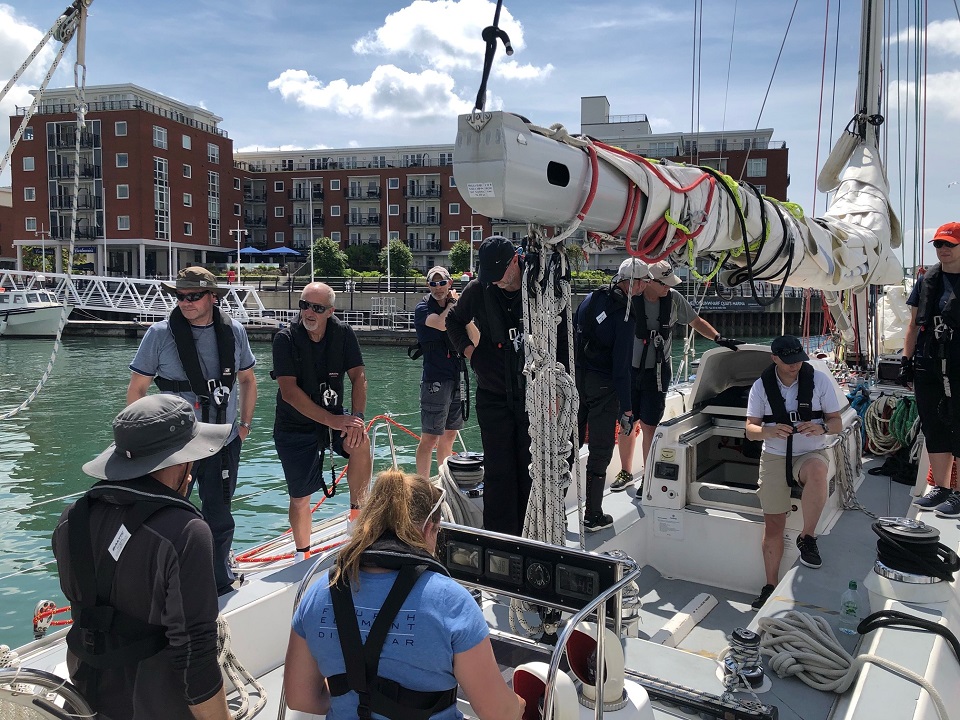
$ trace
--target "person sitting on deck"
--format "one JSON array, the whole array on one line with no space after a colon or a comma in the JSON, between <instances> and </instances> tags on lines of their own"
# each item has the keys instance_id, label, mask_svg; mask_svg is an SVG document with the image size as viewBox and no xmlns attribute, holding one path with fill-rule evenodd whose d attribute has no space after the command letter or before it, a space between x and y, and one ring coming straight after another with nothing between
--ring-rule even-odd
<instances>
[{"instance_id":1,"label":"person sitting on deck","mask_svg":"<svg viewBox=\"0 0 960 720\"><path fill-rule=\"evenodd\" d=\"M294 614L285 663L284 688L289 708L335 719L382 717L424 720L435 718L454 720L464 717L457 709L457 685L462 688L476 716L482 719L518 719L524 714L525 702L510 690L499 671L483 614L468 590L449 577L444 566L435 558L444 492L421 477L394 470L381 472L353 526L351 538L338 554L336 565L308 589ZM402 613L402 624L396 621L398 612Z\"/></svg>"},{"instance_id":2,"label":"person sitting on deck","mask_svg":"<svg viewBox=\"0 0 960 720\"><path fill-rule=\"evenodd\" d=\"M813 368L798 338L785 334L774 339L771 345L773 363L752 386L748 400L745 432L747 439L764 441L759 468L759 487L757 493L764 515L762 547L766 584L751 605L756 609L762 607L775 588L783 554L786 516L791 506L791 488L802 488L803 532L796 538L801 562L809 568L820 568L822 561L814 534L827 498L827 478L829 457L825 450L829 443L825 435L841 433L842 429L840 406L831 378L824 372Z\"/></svg>"}]
</instances>

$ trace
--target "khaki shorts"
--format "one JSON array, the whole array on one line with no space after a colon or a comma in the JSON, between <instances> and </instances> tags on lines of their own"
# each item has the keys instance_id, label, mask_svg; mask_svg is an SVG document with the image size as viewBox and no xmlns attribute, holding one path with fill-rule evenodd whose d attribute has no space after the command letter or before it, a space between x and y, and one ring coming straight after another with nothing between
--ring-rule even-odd
<instances>
[{"instance_id":1,"label":"khaki shorts","mask_svg":"<svg viewBox=\"0 0 960 720\"><path fill-rule=\"evenodd\" d=\"M764 513L769 514L780 514L788 512L792 506L789 486L786 481L786 457L769 453L762 453L759 469L759 484L757 495ZM815 458L821 459L829 470L830 456L826 450L817 450L793 457L793 471L794 479L799 481L799 474L804 463L808 460Z\"/></svg>"}]
</instances>

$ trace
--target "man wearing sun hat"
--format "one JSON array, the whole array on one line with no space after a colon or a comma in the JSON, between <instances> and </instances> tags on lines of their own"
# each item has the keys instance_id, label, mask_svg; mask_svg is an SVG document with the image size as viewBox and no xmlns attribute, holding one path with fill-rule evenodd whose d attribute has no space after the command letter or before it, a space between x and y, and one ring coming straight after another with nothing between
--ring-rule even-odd
<instances>
[{"instance_id":1,"label":"man wearing sun hat","mask_svg":"<svg viewBox=\"0 0 960 720\"><path fill-rule=\"evenodd\" d=\"M252 426L257 394L256 380L253 369L255 362L245 329L217 307L217 301L229 291L219 286L216 277L206 268L195 266L182 269L173 283L162 283L162 289L176 297L176 304L167 320L155 323L148 329L130 366L131 376L127 391L127 404L147 395L151 383L155 382L161 392L178 395L194 406L199 421L228 425L231 429L230 438L218 455L198 462L192 474L199 488L202 512L214 536L216 583L221 595L233 589L236 578L229 559L235 524L229 507L236 488L241 446Z\"/></svg>"},{"instance_id":2,"label":"man wearing sun hat","mask_svg":"<svg viewBox=\"0 0 960 720\"><path fill-rule=\"evenodd\" d=\"M216 456L231 432L231 426L199 423L190 404L175 395L161 394L138 399L118 414L112 425L114 441L103 453L83 466L84 473L101 480L62 514L52 539L62 590L70 603L74 622L67 636L67 664L71 679L101 718L185 719L195 717L229 719L217 653L217 594L213 576L212 532L186 496L193 463Z\"/></svg>"},{"instance_id":3,"label":"man wearing sun hat","mask_svg":"<svg viewBox=\"0 0 960 720\"><path fill-rule=\"evenodd\" d=\"M935 485L922 497L913 502L922 511L934 510L939 517L960 518L960 493L950 488L953 463L960 454L960 297L960 223L950 222L937 229L932 241L939 262L925 271L915 284L907 303L911 310L911 319L907 327L902 359L901 380L913 383L918 413Z\"/></svg>"},{"instance_id":4,"label":"man wearing sun hat","mask_svg":"<svg viewBox=\"0 0 960 720\"><path fill-rule=\"evenodd\" d=\"M586 468L586 508L583 525L587 531L594 532L613 524L613 517L602 512L602 501L607 468L613 456L618 418L620 425L620 442L633 434L634 421L631 403L632 365L635 318L633 312L633 299L643 292L649 277L649 266L637 258L628 258L621 263L611 283L588 294L580 304L574 317L576 345L576 383L579 396L578 423L580 446L584 444L589 426L589 451ZM632 479L631 464L619 471Z\"/></svg>"}]
</instances>

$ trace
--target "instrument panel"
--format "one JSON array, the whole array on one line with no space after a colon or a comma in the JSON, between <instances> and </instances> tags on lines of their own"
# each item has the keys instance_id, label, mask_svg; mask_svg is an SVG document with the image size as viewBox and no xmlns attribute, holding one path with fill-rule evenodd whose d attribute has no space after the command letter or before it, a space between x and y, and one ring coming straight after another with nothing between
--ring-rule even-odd
<instances>
[{"instance_id":1,"label":"instrument panel","mask_svg":"<svg viewBox=\"0 0 960 720\"><path fill-rule=\"evenodd\" d=\"M542 542L443 523L437 554L453 578L465 583L553 604L574 612L580 610L593 599L619 581L623 574L623 565L615 559L570 548L553 546ZM611 604L607 612L614 612Z\"/></svg>"}]
</instances>

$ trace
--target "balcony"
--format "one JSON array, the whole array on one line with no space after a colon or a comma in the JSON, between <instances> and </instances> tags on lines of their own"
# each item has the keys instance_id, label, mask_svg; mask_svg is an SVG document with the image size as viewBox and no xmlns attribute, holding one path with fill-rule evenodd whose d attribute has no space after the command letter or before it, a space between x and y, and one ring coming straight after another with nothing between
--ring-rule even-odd
<instances>
[{"instance_id":1,"label":"balcony","mask_svg":"<svg viewBox=\"0 0 960 720\"><path fill-rule=\"evenodd\" d=\"M441 225L441 219L442 213L423 213L416 211L409 211L407 218L407 224L412 225L437 226Z\"/></svg>"},{"instance_id":2,"label":"balcony","mask_svg":"<svg viewBox=\"0 0 960 720\"><path fill-rule=\"evenodd\" d=\"M266 195L258 195L244 192L244 201L250 203L266 203Z\"/></svg>"},{"instance_id":3,"label":"balcony","mask_svg":"<svg viewBox=\"0 0 960 720\"><path fill-rule=\"evenodd\" d=\"M350 187L344 189L344 194L347 199L365 199L366 195L363 189L359 187Z\"/></svg>"},{"instance_id":4,"label":"balcony","mask_svg":"<svg viewBox=\"0 0 960 720\"><path fill-rule=\"evenodd\" d=\"M370 237L366 238L348 238L348 246L352 246L367 245L379 248L381 245L380 237Z\"/></svg>"},{"instance_id":5,"label":"balcony","mask_svg":"<svg viewBox=\"0 0 960 720\"><path fill-rule=\"evenodd\" d=\"M441 190L440 186L407 186L404 190L404 197L411 198L439 198L441 195Z\"/></svg>"},{"instance_id":6,"label":"balcony","mask_svg":"<svg viewBox=\"0 0 960 720\"><path fill-rule=\"evenodd\" d=\"M244 217L244 223L247 228L265 228L267 223L265 216L257 216L246 214Z\"/></svg>"},{"instance_id":7,"label":"balcony","mask_svg":"<svg viewBox=\"0 0 960 720\"><path fill-rule=\"evenodd\" d=\"M60 134L52 133L48 133L48 147L63 148L76 148L76 133L70 133ZM82 132L80 135L80 148L88 148L100 147L100 135L88 132Z\"/></svg>"},{"instance_id":8,"label":"balcony","mask_svg":"<svg viewBox=\"0 0 960 720\"><path fill-rule=\"evenodd\" d=\"M307 188L288 190L288 200L308 202L311 200L311 194ZM312 201L321 201L324 197L324 193L322 189L318 188L313 188L312 197Z\"/></svg>"},{"instance_id":9,"label":"balcony","mask_svg":"<svg viewBox=\"0 0 960 720\"><path fill-rule=\"evenodd\" d=\"M288 217L289 223L293 228L309 228L311 225L311 219L309 215L297 214ZM324 223L324 216L321 214L314 214L312 224L315 227L322 227Z\"/></svg>"},{"instance_id":10,"label":"balcony","mask_svg":"<svg viewBox=\"0 0 960 720\"><path fill-rule=\"evenodd\" d=\"M441 249L441 241L438 239L422 239L420 240L408 240L408 244L411 250L417 252L439 252Z\"/></svg>"},{"instance_id":11,"label":"balcony","mask_svg":"<svg viewBox=\"0 0 960 720\"><path fill-rule=\"evenodd\" d=\"M75 238L87 240L94 239L102 239L104 235L102 227L84 227L76 229ZM70 239L70 228L64 226L56 227L52 227L51 236L52 239Z\"/></svg>"},{"instance_id":12,"label":"balcony","mask_svg":"<svg viewBox=\"0 0 960 720\"><path fill-rule=\"evenodd\" d=\"M90 195L80 195L77 205L78 210L99 210L103 208L103 202L101 197ZM61 196L53 196L50 201L50 205L51 209L68 211L72 210L73 196Z\"/></svg>"},{"instance_id":13,"label":"balcony","mask_svg":"<svg viewBox=\"0 0 960 720\"><path fill-rule=\"evenodd\" d=\"M379 213L374 215L361 216L359 215L352 215L348 216L346 223L349 226L379 226L381 221Z\"/></svg>"}]
</instances>

